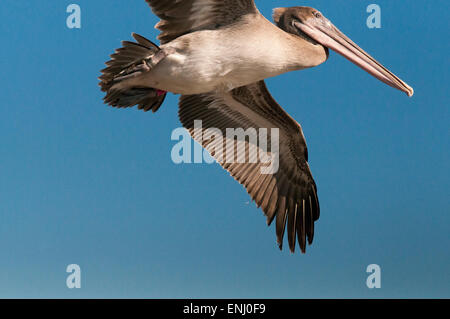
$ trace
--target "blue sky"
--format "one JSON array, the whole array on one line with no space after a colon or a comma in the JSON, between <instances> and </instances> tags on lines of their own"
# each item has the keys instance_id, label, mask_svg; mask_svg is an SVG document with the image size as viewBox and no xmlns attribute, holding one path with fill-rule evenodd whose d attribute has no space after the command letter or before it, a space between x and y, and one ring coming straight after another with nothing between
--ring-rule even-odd
<instances>
[{"instance_id":1,"label":"blue sky","mask_svg":"<svg viewBox=\"0 0 450 319\"><path fill-rule=\"evenodd\" d=\"M155 41L158 33L153 27L157 20L143 0L115 0L75 1L82 9L82 28L78 30L66 28L68 1L21 1L3 0L0 15L1 49L0 169L0 297L109 298L113 297L136 298L365 298L450 297L449 132L448 55L449 1L375 1L382 8L382 29L368 29L366 25L368 1L256 1L262 13L269 17L273 6L308 5L317 8L345 33L414 88L413 99L383 84L333 52L326 63L316 68L287 74L268 80L268 86L279 103L302 125L308 144L310 165L318 187L321 210L314 242L305 255L277 249L274 226L267 228L262 212L249 199L244 189L216 164L175 165L170 159L172 130L180 126L177 115L177 96L169 96L157 114L144 113L135 109L118 110L103 106L97 78L109 54L135 31ZM380 265L382 272L382 289L369 290L366 286L366 266L374 263ZM83 288L70 290L66 286L66 266L73 263L81 266Z\"/></svg>"}]
</instances>

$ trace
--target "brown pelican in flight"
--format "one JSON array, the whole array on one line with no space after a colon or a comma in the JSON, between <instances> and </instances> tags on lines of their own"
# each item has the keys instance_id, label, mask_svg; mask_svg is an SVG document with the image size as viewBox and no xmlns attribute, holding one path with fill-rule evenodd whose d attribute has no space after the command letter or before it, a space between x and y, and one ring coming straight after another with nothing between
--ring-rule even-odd
<instances>
[{"instance_id":1,"label":"brown pelican in flight","mask_svg":"<svg viewBox=\"0 0 450 319\"><path fill-rule=\"evenodd\" d=\"M184 127L217 159L213 146L218 146L211 140L203 141L194 131L194 120L201 120L203 133L209 128L216 128L223 132L228 128L279 128L279 169L271 174L262 173L263 162L217 160L246 190L267 217L268 226L275 219L278 246L282 248L285 228L290 249L293 253L297 239L301 250L305 252L307 242L311 245L314 234L314 223L319 217L319 204L316 186L309 168L306 142L300 125L284 111L267 90L264 79L288 72L317 66L328 59L328 49L334 50L381 81L412 96L413 89L378 62L346 36L317 10L309 7L276 8L273 12L274 25L257 10L253 0L146 0L152 10L161 20L156 26L161 32L158 38L161 43L160 47L140 35L132 34L136 42L123 41L123 47L115 51L99 79L102 91L106 92L105 103L119 108L137 105L140 110L157 112L168 92L181 94L179 105L179 117ZM244 141L248 150L250 141Z\"/></svg>"}]
</instances>

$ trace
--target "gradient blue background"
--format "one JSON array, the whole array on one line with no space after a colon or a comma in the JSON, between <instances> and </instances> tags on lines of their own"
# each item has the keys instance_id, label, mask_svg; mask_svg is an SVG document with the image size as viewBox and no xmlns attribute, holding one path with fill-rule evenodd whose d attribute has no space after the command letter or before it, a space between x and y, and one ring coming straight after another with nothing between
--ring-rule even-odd
<instances>
[{"instance_id":1,"label":"gradient blue background","mask_svg":"<svg viewBox=\"0 0 450 319\"><path fill-rule=\"evenodd\" d=\"M410 98L376 80L335 53L321 66L268 80L268 86L275 97L303 127L310 151L310 165L317 183L321 205L321 216L316 226L316 238L305 255L278 250L273 227L267 228L262 212L251 203L244 189L217 165L174 165L170 158L172 129L180 126L177 115L177 96L171 95L157 114L144 113L135 109L117 110L104 106L96 79L110 53L135 31L155 41L158 32L152 28L157 20L143 0L78 0L82 10L82 29L72 30L66 27L68 1L31 1L3 0L0 15L1 48L0 165L0 297L58 297L65 298L94 297L207 298L240 297L293 298L450 297L449 132L449 1L374 1L382 7L382 29L368 29L366 8L372 1L255 1L266 18L275 6L308 5L318 8L337 26L370 53L415 88L416 95ZM382 289L369 290L366 286L366 266L374 262L382 267ZM82 270L82 289L69 290L66 286L66 265L78 263Z\"/></svg>"}]
</instances>

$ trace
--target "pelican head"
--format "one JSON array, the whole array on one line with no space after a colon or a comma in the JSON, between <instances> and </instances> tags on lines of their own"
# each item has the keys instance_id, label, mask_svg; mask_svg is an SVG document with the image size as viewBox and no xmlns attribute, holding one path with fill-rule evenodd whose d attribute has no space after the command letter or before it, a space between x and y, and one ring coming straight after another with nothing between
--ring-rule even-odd
<instances>
[{"instance_id":1,"label":"pelican head","mask_svg":"<svg viewBox=\"0 0 450 319\"><path fill-rule=\"evenodd\" d=\"M329 48L345 57L350 61L381 81L392 87L402 91L411 97L414 92L413 88L408 85L368 54L337 28L325 17L318 10L308 7L291 7L287 8L278 8L274 9L273 17L276 24L282 29L287 32L298 36L315 45L322 45L325 49L328 55Z\"/></svg>"}]
</instances>

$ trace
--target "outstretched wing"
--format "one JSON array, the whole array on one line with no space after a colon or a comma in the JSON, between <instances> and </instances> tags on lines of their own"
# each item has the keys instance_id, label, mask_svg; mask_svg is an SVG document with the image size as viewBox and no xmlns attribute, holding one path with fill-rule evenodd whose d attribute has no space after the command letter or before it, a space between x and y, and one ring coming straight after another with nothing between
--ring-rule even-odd
<instances>
[{"instance_id":1,"label":"outstretched wing","mask_svg":"<svg viewBox=\"0 0 450 319\"><path fill-rule=\"evenodd\" d=\"M230 24L238 20L242 16L249 13L258 13L253 0L146 0L154 12L161 20L155 27L162 32L158 37L162 44L169 42L176 38L185 34L199 30L210 29Z\"/></svg>"},{"instance_id":2,"label":"outstretched wing","mask_svg":"<svg viewBox=\"0 0 450 319\"><path fill-rule=\"evenodd\" d=\"M251 197L266 215L268 226L276 218L276 230L278 245L282 248L283 238L287 222L287 234L290 250L294 252L296 240L296 235L302 252L306 250L306 240L311 245L314 234L314 223L319 217L319 205L316 186L307 163L308 156L306 144L300 125L285 112L269 93L263 80L228 92L214 92L196 95L185 95L180 98L179 118L194 139L202 145L217 161L224 168L240 183L244 186ZM269 161L259 155L254 156L251 150L258 150L257 154L271 155L272 165L278 155L278 164L272 166L273 170L267 175ZM240 138L230 132L236 133L237 128L244 130L247 134ZM239 153L239 145L245 145L245 154ZM260 132L267 132L267 144L263 144L265 135ZM259 138L259 142L255 143L255 138ZM278 128L278 139L275 133Z\"/></svg>"}]
</instances>

